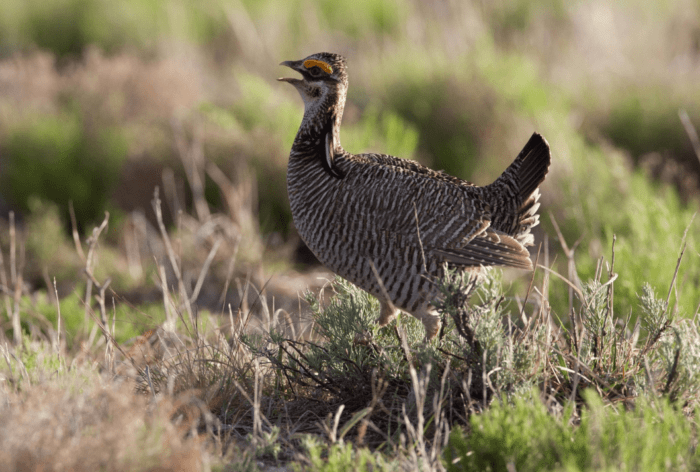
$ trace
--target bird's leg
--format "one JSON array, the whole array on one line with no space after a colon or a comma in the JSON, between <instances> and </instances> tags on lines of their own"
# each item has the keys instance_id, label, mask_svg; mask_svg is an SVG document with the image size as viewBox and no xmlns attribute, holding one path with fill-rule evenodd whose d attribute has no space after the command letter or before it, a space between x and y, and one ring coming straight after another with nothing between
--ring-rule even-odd
<instances>
[{"instance_id":1,"label":"bird's leg","mask_svg":"<svg viewBox=\"0 0 700 472\"><path fill-rule=\"evenodd\" d=\"M380 299L380 316L377 321L381 327L385 326L395 319L398 314L400 310L395 307L392 303L386 300Z\"/></svg>"},{"instance_id":2,"label":"bird's leg","mask_svg":"<svg viewBox=\"0 0 700 472\"><path fill-rule=\"evenodd\" d=\"M432 340L438 333L442 323L439 314L427 306L418 309L414 315L417 318L421 320L424 325L425 331L425 336L427 341Z\"/></svg>"}]
</instances>

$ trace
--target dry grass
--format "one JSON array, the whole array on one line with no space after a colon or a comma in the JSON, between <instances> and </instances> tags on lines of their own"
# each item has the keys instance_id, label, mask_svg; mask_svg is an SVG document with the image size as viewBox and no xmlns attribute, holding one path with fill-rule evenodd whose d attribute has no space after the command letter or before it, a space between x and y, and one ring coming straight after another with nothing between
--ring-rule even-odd
<instances>
[{"instance_id":1,"label":"dry grass","mask_svg":"<svg viewBox=\"0 0 700 472\"><path fill-rule=\"evenodd\" d=\"M182 415L184 401L173 398L161 398L156 402L149 402L148 397L136 394L132 385L125 383L121 385L100 378L93 370L88 368L67 374L62 372L58 380L54 377L16 392L3 395L3 405L0 415L4 426L0 433L0 467L7 471L98 471L154 471L169 470L192 471L203 470L206 439L189 433L196 424L196 419Z\"/></svg>"}]
</instances>

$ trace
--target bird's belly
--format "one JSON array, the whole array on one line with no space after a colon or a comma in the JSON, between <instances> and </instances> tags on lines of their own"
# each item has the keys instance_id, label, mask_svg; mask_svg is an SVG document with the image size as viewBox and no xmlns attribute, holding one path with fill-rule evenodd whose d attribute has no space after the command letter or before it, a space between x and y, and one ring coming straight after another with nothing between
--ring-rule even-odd
<instances>
[{"instance_id":1,"label":"bird's belly","mask_svg":"<svg viewBox=\"0 0 700 472\"><path fill-rule=\"evenodd\" d=\"M381 299L389 299L397 307L406 311L412 312L421 304L432 301L438 293L432 280L441 274L441 266L436 257L430 252L424 253L419 245L414 245L397 235L384 232L377 232L367 228L363 231L355 231L332 218L323 224L311 225L301 224L298 230L303 240L324 266L366 291Z\"/></svg>"}]
</instances>

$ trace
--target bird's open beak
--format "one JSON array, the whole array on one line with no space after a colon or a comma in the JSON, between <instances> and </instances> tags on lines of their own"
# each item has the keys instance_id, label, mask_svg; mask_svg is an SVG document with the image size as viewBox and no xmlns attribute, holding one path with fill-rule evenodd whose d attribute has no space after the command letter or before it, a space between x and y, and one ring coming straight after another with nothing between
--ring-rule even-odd
<instances>
[{"instance_id":1,"label":"bird's open beak","mask_svg":"<svg viewBox=\"0 0 700 472\"><path fill-rule=\"evenodd\" d=\"M285 61L279 64L288 67L299 72L299 68L302 67L302 61ZM277 79L279 81L284 81L289 83L295 85L302 82L302 80L297 78L292 78L282 77Z\"/></svg>"}]
</instances>

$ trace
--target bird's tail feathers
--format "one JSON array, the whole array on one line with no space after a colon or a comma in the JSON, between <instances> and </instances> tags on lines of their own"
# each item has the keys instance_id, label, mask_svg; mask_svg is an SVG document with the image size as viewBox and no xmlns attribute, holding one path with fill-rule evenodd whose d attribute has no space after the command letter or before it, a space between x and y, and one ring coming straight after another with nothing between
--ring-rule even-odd
<instances>
[{"instance_id":1,"label":"bird's tail feathers","mask_svg":"<svg viewBox=\"0 0 700 472\"><path fill-rule=\"evenodd\" d=\"M538 201L540 197L539 186L545 179L551 160L550 148L546 140L539 133L534 133L514 161L496 181L488 187L494 189L491 193L495 196L493 222L495 228L512 236L523 245L528 246L534 244L534 237L530 234L530 230L539 223L539 216L537 212L540 205ZM503 206L498 196L513 195L517 207L507 211Z\"/></svg>"},{"instance_id":2,"label":"bird's tail feathers","mask_svg":"<svg viewBox=\"0 0 700 472\"><path fill-rule=\"evenodd\" d=\"M534 133L509 168L504 172L504 176L511 173L511 178L514 177L517 184L518 195L523 202L527 201L531 195L545 179L551 160L550 148L546 140L539 133Z\"/></svg>"}]
</instances>

